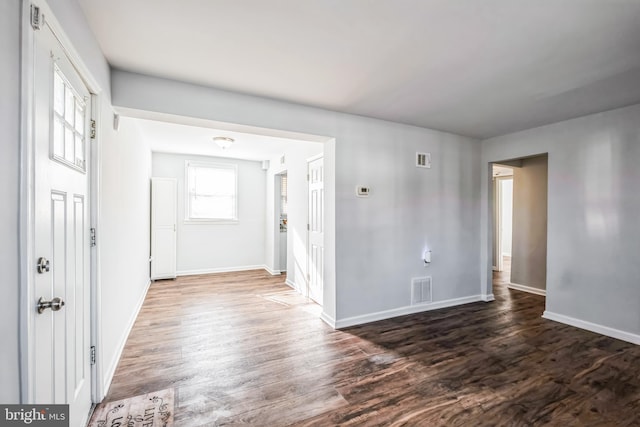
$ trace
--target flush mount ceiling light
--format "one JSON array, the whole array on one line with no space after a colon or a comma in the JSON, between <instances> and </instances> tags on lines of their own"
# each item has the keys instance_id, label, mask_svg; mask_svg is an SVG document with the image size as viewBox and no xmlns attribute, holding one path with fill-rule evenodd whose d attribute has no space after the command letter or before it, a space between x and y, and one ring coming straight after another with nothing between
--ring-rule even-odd
<instances>
[{"instance_id":1,"label":"flush mount ceiling light","mask_svg":"<svg viewBox=\"0 0 640 427\"><path fill-rule=\"evenodd\" d=\"M213 141L222 149L226 149L230 147L234 141L234 139L233 138L218 136L217 137L213 137Z\"/></svg>"}]
</instances>

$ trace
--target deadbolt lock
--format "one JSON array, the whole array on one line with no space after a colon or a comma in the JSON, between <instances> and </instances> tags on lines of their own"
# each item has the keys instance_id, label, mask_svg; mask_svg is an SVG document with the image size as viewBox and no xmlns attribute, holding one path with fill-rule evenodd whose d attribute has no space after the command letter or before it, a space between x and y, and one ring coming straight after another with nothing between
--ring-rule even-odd
<instances>
[{"instance_id":1,"label":"deadbolt lock","mask_svg":"<svg viewBox=\"0 0 640 427\"><path fill-rule=\"evenodd\" d=\"M37 270L39 274L42 274L50 271L50 262L45 257L41 257L38 259L37 266Z\"/></svg>"}]
</instances>

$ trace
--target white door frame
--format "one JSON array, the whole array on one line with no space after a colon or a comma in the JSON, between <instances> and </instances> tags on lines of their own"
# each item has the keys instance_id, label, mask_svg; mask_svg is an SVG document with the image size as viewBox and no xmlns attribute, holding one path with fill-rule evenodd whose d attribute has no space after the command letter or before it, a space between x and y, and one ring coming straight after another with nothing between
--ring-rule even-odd
<instances>
[{"instance_id":1,"label":"white door frame","mask_svg":"<svg viewBox=\"0 0 640 427\"><path fill-rule=\"evenodd\" d=\"M34 31L42 31L31 27L31 5L37 6L46 23L51 29L64 51L91 93L92 119L100 118L99 109L102 89L68 38L45 0L22 0L21 91L20 116L21 124L20 194L19 251L20 266L19 295L20 379L20 398L22 403L32 403L34 393L33 376L35 344L33 340L33 327L32 323L34 307L35 262L36 256L34 252L35 234L35 185L34 96ZM99 244L90 250L90 292L91 344L100 350L101 337L99 319L100 308L99 259ZM96 137L88 144L90 164L89 189L91 228L97 228L99 220L100 135L98 131ZM104 397L104 391L101 379L101 359L98 354L96 362L92 367L92 400L99 403Z\"/></svg>"}]
</instances>

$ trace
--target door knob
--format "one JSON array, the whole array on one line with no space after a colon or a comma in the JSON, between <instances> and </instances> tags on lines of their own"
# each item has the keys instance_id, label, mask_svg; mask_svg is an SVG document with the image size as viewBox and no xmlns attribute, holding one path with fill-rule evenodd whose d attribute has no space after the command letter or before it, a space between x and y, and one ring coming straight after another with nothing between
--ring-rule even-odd
<instances>
[{"instance_id":1,"label":"door knob","mask_svg":"<svg viewBox=\"0 0 640 427\"><path fill-rule=\"evenodd\" d=\"M38 300L37 309L38 313L43 313L47 308L51 308L52 311L59 311L65 304L64 300L59 297L54 297L51 301L47 301L42 297Z\"/></svg>"},{"instance_id":2,"label":"door knob","mask_svg":"<svg viewBox=\"0 0 640 427\"><path fill-rule=\"evenodd\" d=\"M38 260L37 265L37 269L38 273L42 274L50 271L50 262L44 257L40 257Z\"/></svg>"}]
</instances>

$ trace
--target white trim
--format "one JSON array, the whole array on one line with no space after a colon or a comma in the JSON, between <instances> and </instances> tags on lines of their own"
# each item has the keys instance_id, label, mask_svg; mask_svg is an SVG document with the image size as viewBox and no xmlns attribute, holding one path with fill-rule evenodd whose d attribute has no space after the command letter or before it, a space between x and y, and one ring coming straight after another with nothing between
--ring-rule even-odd
<instances>
[{"instance_id":1,"label":"white trim","mask_svg":"<svg viewBox=\"0 0 640 427\"><path fill-rule=\"evenodd\" d=\"M495 300L494 294L493 293L491 294L484 294L480 295L481 300L485 302L490 302Z\"/></svg>"},{"instance_id":2,"label":"white trim","mask_svg":"<svg viewBox=\"0 0 640 427\"><path fill-rule=\"evenodd\" d=\"M340 329L401 316L423 312L481 301L483 300L481 295L475 295L466 297L410 306L406 306L394 309L377 312L335 320L334 324L334 328Z\"/></svg>"},{"instance_id":3,"label":"white trim","mask_svg":"<svg viewBox=\"0 0 640 427\"><path fill-rule=\"evenodd\" d=\"M336 329L336 323L335 319L330 316L323 311L320 316L320 319L323 321L332 328L335 329Z\"/></svg>"},{"instance_id":4,"label":"white trim","mask_svg":"<svg viewBox=\"0 0 640 427\"><path fill-rule=\"evenodd\" d=\"M96 245L90 248L90 310L91 332L90 343L97 349L103 348L102 344L102 329L103 325L101 315L102 311L101 304L101 270L100 266L101 246L101 237L99 234L96 239ZM100 213L100 194L102 170L101 165L101 132L97 131L94 139L89 138L89 152L90 158L89 169L90 227L95 229L97 233L100 233L101 218ZM91 368L92 380L92 399L94 404L102 401L107 394L103 386L103 380L104 364L102 358L97 357L95 363ZM100 96L92 93L91 100L91 109L92 119L99 123L100 113Z\"/></svg>"},{"instance_id":5,"label":"white trim","mask_svg":"<svg viewBox=\"0 0 640 427\"><path fill-rule=\"evenodd\" d=\"M145 300L151 284L149 280L130 318L125 332L122 336L120 341L116 347L116 351L106 372L104 378L103 388L105 396L108 391L126 343L137 318Z\"/></svg>"},{"instance_id":6,"label":"white trim","mask_svg":"<svg viewBox=\"0 0 640 427\"><path fill-rule=\"evenodd\" d=\"M262 268L268 272L270 274L275 276L276 275L281 275L282 272L279 270L272 270L269 266L265 265L263 265Z\"/></svg>"},{"instance_id":7,"label":"white trim","mask_svg":"<svg viewBox=\"0 0 640 427\"><path fill-rule=\"evenodd\" d=\"M545 296L546 298L546 290L533 287L525 285L518 284L512 282L507 285L508 288L511 289L525 292L538 295Z\"/></svg>"},{"instance_id":8,"label":"white trim","mask_svg":"<svg viewBox=\"0 0 640 427\"><path fill-rule=\"evenodd\" d=\"M285 284L289 286L294 289L294 290L299 291L297 288L296 284L288 278L285 280Z\"/></svg>"},{"instance_id":9,"label":"white trim","mask_svg":"<svg viewBox=\"0 0 640 427\"><path fill-rule=\"evenodd\" d=\"M200 275L207 274L219 273L230 272L236 272L254 270L266 270L265 265L251 265L247 266L223 267L218 268L214 268L191 270L187 270L177 271L176 275L179 277L182 276Z\"/></svg>"},{"instance_id":10,"label":"white trim","mask_svg":"<svg viewBox=\"0 0 640 427\"><path fill-rule=\"evenodd\" d=\"M578 319L545 310L542 316L543 318L561 323L607 336L635 344L640 346L640 335L620 330Z\"/></svg>"}]
</instances>

